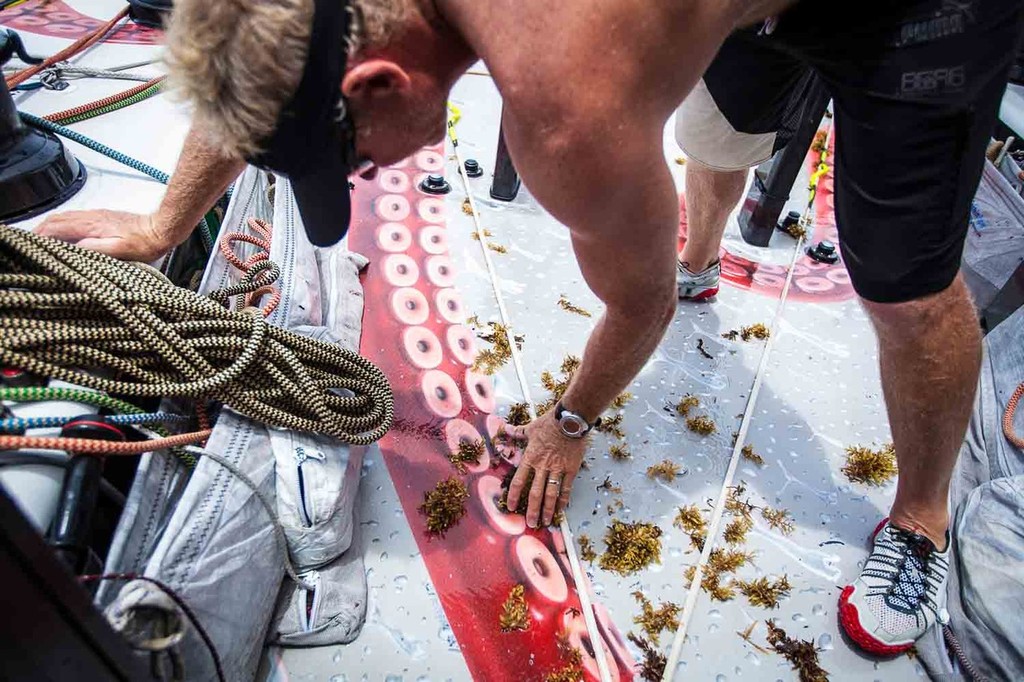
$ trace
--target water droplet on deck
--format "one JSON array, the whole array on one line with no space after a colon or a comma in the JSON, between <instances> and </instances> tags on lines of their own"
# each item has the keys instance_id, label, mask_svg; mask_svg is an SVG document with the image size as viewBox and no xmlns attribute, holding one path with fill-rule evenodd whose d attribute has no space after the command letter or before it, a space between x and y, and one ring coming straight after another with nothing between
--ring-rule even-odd
<instances>
[{"instance_id":1,"label":"water droplet on deck","mask_svg":"<svg viewBox=\"0 0 1024 682\"><path fill-rule=\"evenodd\" d=\"M806 618L800 613L794 613L791 619L795 622L805 622Z\"/></svg>"},{"instance_id":2,"label":"water droplet on deck","mask_svg":"<svg viewBox=\"0 0 1024 682\"><path fill-rule=\"evenodd\" d=\"M748 652L745 657L746 660L755 666L760 666L761 663L759 657L752 652Z\"/></svg>"},{"instance_id":3,"label":"water droplet on deck","mask_svg":"<svg viewBox=\"0 0 1024 682\"><path fill-rule=\"evenodd\" d=\"M398 675L387 675L385 678L385 682L403 682L402 676Z\"/></svg>"},{"instance_id":4,"label":"water droplet on deck","mask_svg":"<svg viewBox=\"0 0 1024 682\"><path fill-rule=\"evenodd\" d=\"M329 678L329 682L348 682L348 677L344 674L340 674L338 675L334 675Z\"/></svg>"},{"instance_id":5,"label":"water droplet on deck","mask_svg":"<svg viewBox=\"0 0 1024 682\"><path fill-rule=\"evenodd\" d=\"M711 623L708 627L708 631L709 633L713 633L719 630L720 626L716 623Z\"/></svg>"},{"instance_id":6,"label":"water droplet on deck","mask_svg":"<svg viewBox=\"0 0 1024 682\"><path fill-rule=\"evenodd\" d=\"M707 612L708 617L715 618L721 618L721 612L717 609L711 609L711 610Z\"/></svg>"},{"instance_id":7,"label":"water droplet on deck","mask_svg":"<svg viewBox=\"0 0 1024 682\"><path fill-rule=\"evenodd\" d=\"M380 561L383 562L387 560L388 558L388 553L383 551L380 555Z\"/></svg>"},{"instance_id":8,"label":"water droplet on deck","mask_svg":"<svg viewBox=\"0 0 1024 682\"><path fill-rule=\"evenodd\" d=\"M371 652L371 647L369 646L364 646L363 651L363 655L365 656L369 656Z\"/></svg>"},{"instance_id":9,"label":"water droplet on deck","mask_svg":"<svg viewBox=\"0 0 1024 682\"><path fill-rule=\"evenodd\" d=\"M833 648L832 643L832 636L827 633L823 633L818 639L817 645L819 649L826 650L830 650Z\"/></svg>"},{"instance_id":10,"label":"water droplet on deck","mask_svg":"<svg viewBox=\"0 0 1024 682\"><path fill-rule=\"evenodd\" d=\"M814 604L811 611L813 616L819 616L823 614L824 610L824 606L821 604Z\"/></svg>"},{"instance_id":11,"label":"water droplet on deck","mask_svg":"<svg viewBox=\"0 0 1024 682\"><path fill-rule=\"evenodd\" d=\"M727 682L728 678L723 674L718 674L715 679L715 682Z\"/></svg>"},{"instance_id":12,"label":"water droplet on deck","mask_svg":"<svg viewBox=\"0 0 1024 682\"><path fill-rule=\"evenodd\" d=\"M408 582L408 577L404 575L399 575L394 578L394 584L396 592L400 592L403 591Z\"/></svg>"}]
</instances>

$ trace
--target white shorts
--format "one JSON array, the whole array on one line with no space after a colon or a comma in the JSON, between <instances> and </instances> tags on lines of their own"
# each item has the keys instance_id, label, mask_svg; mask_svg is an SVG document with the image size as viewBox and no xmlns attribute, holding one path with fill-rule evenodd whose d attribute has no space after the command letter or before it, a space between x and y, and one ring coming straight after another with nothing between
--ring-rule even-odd
<instances>
[{"instance_id":1,"label":"white shorts","mask_svg":"<svg viewBox=\"0 0 1024 682\"><path fill-rule=\"evenodd\" d=\"M750 134L737 131L720 110L702 78L676 111L675 132L677 142L688 157L711 169L725 171L744 170L764 162L772 156L776 141L777 133Z\"/></svg>"}]
</instances>

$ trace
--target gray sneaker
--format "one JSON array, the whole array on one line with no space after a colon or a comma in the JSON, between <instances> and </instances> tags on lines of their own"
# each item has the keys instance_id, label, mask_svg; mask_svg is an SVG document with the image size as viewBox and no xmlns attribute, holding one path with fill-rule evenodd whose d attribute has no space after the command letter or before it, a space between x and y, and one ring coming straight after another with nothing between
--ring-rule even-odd
<instances>
[{"instance_id":1,"label":"gray sneaker","mask_svg":"<svg viewBox=\"0 0 1024 682\"><path fill-rule=\"evenodd\" d=\"M677 286L679 298L692 301L704 301L716 296L719 290L721 268L720 261L716 261L700 272L694 273L689 270L681 263L677 261Z\"/></svg>"}]
</instances>

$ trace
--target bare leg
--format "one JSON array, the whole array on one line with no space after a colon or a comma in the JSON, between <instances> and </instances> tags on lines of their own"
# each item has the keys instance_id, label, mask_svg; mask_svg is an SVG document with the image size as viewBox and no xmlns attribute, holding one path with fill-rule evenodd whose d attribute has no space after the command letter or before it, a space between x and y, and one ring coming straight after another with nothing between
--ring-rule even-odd
<instances>
[{"instance_id":1,"label":"bare leg","mask_svg":"<svg viewBox=\"0 0 1024 682\"><path fill-rule=\"evenodd\" d=\"M721 242L728 216L741 199L746 182L747 170L731 171L717 171L690 159L686 167L685 195L688 224L687 241L678 259L691 272L700 272L717 260Z\"/></svg>"},{"instance_id":2,"label":"bare leg","mask_svg":"<svg viewBox=\"0 0 1024 682\"><path fill-rule=\"evenodd\" d=\"M948 517L947 497L952 472L968 423L980 370L981 340L974 308L962 279L959 275L951 286L939 293L918 300L894 304L863 302L873 321L879 340L882 384L897 456L899 474L896 498L889 518L896 526L917 532L931 539L939 550L944 549Z\"/></svg>"}]
</instances>

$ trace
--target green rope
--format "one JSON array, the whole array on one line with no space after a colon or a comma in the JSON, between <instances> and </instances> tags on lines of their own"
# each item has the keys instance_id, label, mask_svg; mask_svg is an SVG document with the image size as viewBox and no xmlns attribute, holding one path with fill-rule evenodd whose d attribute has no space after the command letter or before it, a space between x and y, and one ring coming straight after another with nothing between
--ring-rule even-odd
<instances>
[{"instance_id":1,"label":"green rope","mask_svg":"<svg viewBox=\"0 0 1024 682\"><path fill-rule=\"evenodd\" d=\"M126 99L101 107L89 110L76 115L61 119L54 120L53 122L59 125L68 125L76 123L118 110L145 100L159 93L163 87L163 82L154 85Z\"/></svg>"},{"instance_id":2,"label":"green rope","mask_svg":"<svg viewBox=\"0 0 1024 682\"><path fill-rule=\"evenodd\" d=\"M144 414L144 410L128 402L116 399L100 392L82 389L43 387L9 387L0 389L0 401L25 402L64 401L91 405L116 411L125 414Z\"/></svg>"},{"instance_id":3,"label":"green rope","mask_svg":"<svg viewBox=\"0 0 1024 682\"><path fill-rule=\"evenodd\" d=\"M145 414L144 410L131 403L116 399L104 393L85 389L42 387L0 387L0 401L23 402L64 401L91 405L112 410L124 414ZM196 464L195 457L182 448L172 448L171 452L191 470ZM170 436L170 432L159 426L154 426L150 429L164 437Z\"/></svg>"}]
</instances>

